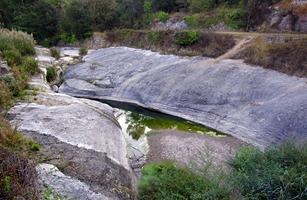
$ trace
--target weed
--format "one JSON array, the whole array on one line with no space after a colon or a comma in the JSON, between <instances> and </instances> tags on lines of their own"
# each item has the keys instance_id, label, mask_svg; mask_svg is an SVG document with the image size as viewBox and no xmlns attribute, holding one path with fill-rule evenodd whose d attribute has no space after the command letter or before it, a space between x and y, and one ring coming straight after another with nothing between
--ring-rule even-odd
<instances>
[{"instance_id":1,"label":"weed","mask_svg":"<svg viewBox=\"0 0 307 200\"><path fill-rule=\"evenodd\" d=\"M158 12L154 14L155 18L156 19L161 22L166 22L169 18L169 14L165 12L161 11Z\"/></svg>"},{"instance_id":2,"label":"weed","mask_svg":"<svg viewBox=\"0 0 307 200\"><path fill-rule=\"evenodd\" d=\"M46 75L47 82L51 83L52 82L56 80L57 76L56 68L54 67L50 67L48 68L47 69L47 77Z\"/></svg>"},{"instance_id":3,"label":"weed","mask_svg":"<svg viewBox=\"0 0 307 200\"><path fill-rule=\"evenodd\" d=\"M32 57L25 57L22 62L22 66L21 66L23 69L24 70L30 75L34 75L39 72L38 62Z\"/></svg>"},{"instance_id":4,"label":"weed","mask_svg":"<svg viewBox=\"0 0 307 200\"><path fill-rule=\"evenodd\" d=\"M79 50L79 54L80 56L84 56L87 55L88 51L89 50L85 47L81 47Z\"/></svg>"},{"instance_id":5,"label":"weed","mask_svg":"<svg viewBox=\"0 0 307 200\"><path fill-rule=\"evenodd\" d=\"M11 180L10 176L5 176L3 181L4 183L3 182L4 187L4 191L5 193L9 193L10 191L10 186Z\"/></svg>"},{"instance_id":6,"label":"weed","mask_svg":"<svg viewBox=\"0 0 307 200\"><path fill-rule=\"evenodd\" d=\"M50 47L50 52L51 56L57 59L61 58L60 57L60 52L57 48L53 47L51 49Z\"/></svg>"}]
</instances>

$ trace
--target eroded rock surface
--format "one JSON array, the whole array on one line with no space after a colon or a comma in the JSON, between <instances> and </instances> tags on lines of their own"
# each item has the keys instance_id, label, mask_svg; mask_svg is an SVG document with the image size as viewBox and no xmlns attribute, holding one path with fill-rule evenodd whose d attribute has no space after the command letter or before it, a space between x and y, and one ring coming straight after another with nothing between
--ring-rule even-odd
<instances>
[{"instance_id":1,"label":"eroded rock surface","mask_svg":"<svg viewBox=\"0 0 307 200\"><path fill-rule=\"evenodd\" d=\"M224 60L216 62L202 58L184 58L168 55L161 55L157 53L123 47L101 49L93 52L84 59L84 63L69 67L65 75L65 82L60 88L60 92L75 96L101 100L110 100L128 102L190 120L218 130L263 148L275 143L279 143L289 139L306 139L307 131L307 79L293 77L273 71L245 64L239 60Z\"/></svg>"},{"instance_id":2,"label":"eroded rock surface","mask_svg":"<svg viewBox=\"0 0 307 200\"><path fill-rule=\"evenodd\" d=\"M34 76L30 84L31 88L35 90L36 96L29 97L25 102L21 102L15 105L9 112L8 117L13 125L17 127L19 131L37 141L42 147L38 153L37 160L43 164L37 167L40 174L40 180L44 185L44 187L50 188L56 193L68 199L115 199L134 199L135 195L134 190L134 176L130 167L127 156L126 142L120 126L114 116L114 109L107 105L96 101L84 99L79 99L63 94L54 93L46 82L45 73ZM38 51L40 57L37 58L41 69L46 69L46 67L58 62L53 60L45 49L39 47ZM48 164L56 165L60 170L49 165Z\"/></svg>"}]
</instances>

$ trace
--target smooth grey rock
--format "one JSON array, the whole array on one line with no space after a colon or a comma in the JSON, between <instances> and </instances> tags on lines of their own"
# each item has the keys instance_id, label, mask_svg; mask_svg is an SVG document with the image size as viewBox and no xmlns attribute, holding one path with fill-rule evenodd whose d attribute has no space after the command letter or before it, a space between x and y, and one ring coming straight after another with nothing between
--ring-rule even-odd
<instances>
[{"instance_id":1,"label":"smooth grey rock","mask_svg":"<svg viewBox=\"0 0 307 200\"><path fill-rule=\"evenodd\" d=\"M157 53L123 47L101 49L93 52L85 58L85 62L68 68L65 75L66 82L60 87L60 92L75 96L101 100L109 100L133 103L141 106L177 116L196 122L234 136L245 141L264 148L272 144L279 143L289 139L306 139L307 131L307 80L303 78L292 77L281 73L245 64L239 60L224 60L217 62L203 58L182 58L170 55L161 55ZM97 80L103 80L107 78L113 83L112 87L99 87L93 83Z\"/></svg>"},{"instance_id":2,"label":"smooth grey rock","mask_svg":"<svg viewBox=\"0 0 307 200\"><path fill-rule=\"evenodd\" d=\"M102 194L91 191L90 187L84 183L78 180L71 177L65 175L56 167L52 165L48 164L39 164L37 167L38 174L41 186L42 185L47 185L51 190L57 194L62 198L69 199L92 200L111 200L112 198L107 197Z\"/></svg>"},{"instance_id":3,"label":"smooth grey rock","mask_svg":"<svg viewBox=\"0 0 307 200\"><path fill-rule=\"evenodd\" d=\"M16 105L10 110L8 114L11 124L17 127L19 131L33 138L41 144L44 150L42 150L43 157L47 157L50 162L61 165L68 165L63 172L79 179L93 188L93 191L98 192L113 199L133 199L133 190L134 177L128 161L125 137L122 132L121 128L113 114L114 110L110 106L95 101L84 99L79 99L62 94L58 94L51 91L41 93L29 99L29 103L21 103ZM56 177L64 185L66 182L66 178ZM83 195L83 191L79 191L76 195ZM51 183L53 187L56 183ZM92 200L97 198L88 198Z\"/></svg>"},{"instance_id":4,"label":"smooth grey rock","mask_svg":"<svg viewBox=\"0 0 307 200\"><path fill-rule=\"evenodd\" d=\"M64 47L60 49L61 55L63 57L68 57L66 56L71 57L73 58L81 56L79 54L79 48L69 47Z\"/></svg>"},{"instance_id":5,"label":"smooth grey rock","mask_svg":"<svg viewBox=\"0 0 307 200\"><path fill-rule=\"evenodd\" d=\"M36 102L24 104L25 103L18 104L11 109L9 113L15 117L11 122L18 126L18 130L22 132L31 131L38 132L42 134L54 136L63 142L83 148L90 149L100 152L106 153L109 157L122 166L129 169L129 166L127 158L126 143L120 127L111 112L109 107L101 103L88 100L80 100L61 94L51 93L53 94L45 94L43 93L36 96L37 101Z\"/></svg>"}]
</instances>

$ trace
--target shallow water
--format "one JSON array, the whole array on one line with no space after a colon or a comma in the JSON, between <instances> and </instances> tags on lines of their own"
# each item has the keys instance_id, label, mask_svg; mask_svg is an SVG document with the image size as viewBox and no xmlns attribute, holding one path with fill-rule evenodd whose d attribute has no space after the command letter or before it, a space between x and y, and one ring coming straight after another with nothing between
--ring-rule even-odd
<instances>
[{"instance_id":1,"label":"shallow water","mask_svg":"<svg viewBox=\"0 0 307 200\"><path fill-rule=\"evenodd\" d=\"M122 127L124 127L123 130L125 132L129 135L135 140L139 140L143 135L148 135L148 134L163 130L176 130L189 133L196 133L208 135L215 137L222 137L226 135L218 132L198 124L178 118L162 114L154 113L147 111L146 114L138 112L130 111L126 111L122 110L122 113L118 120Z\"/></svg>"},{"instance_id":2,"label":"shallow water","mask_svg":"<svg viewBox=\"0 0 307 200\"><path fill-rule=\"evenodd\" d=\"M179 131L186 134L193 133L197 133L207 135L214 137L226 137L226 135L213 130L198 124L172 116L143 109L139 107L134 107L128 106L129 109L116 105L122 109L118 109L117 115L117 119L121 127L127 142L127 146L128 154L134 166L139 166L136 168L141 168L144 164L149 150L148 135L153 134L158 134L164 131L173 130Z\"/></svg>"}]
</instances>

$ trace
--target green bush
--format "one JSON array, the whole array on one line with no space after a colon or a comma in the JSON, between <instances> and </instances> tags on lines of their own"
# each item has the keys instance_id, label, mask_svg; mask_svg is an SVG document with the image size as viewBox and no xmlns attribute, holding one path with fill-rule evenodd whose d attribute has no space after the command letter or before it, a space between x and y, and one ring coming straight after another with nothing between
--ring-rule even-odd
<instances>
[{"instance_id":1,"label":"green bush","mask_svg":"<svg viewBox=\"0 0 307 200\"><path fill-rule=\"evenodd\" d=\"M50 47L50 52L51 56L57 59L61 58L60 57L60 52L57 48L53 47L51 49Z\"/></svg>"},{"instance_id":2,"label":"green bush","mask_svg":"<svg viewBox=\"0 0 307 200\"><path fill-rule=\"evenodd\" d=\"M244 13L243 9L239 8L237 9L229 9L229 11L226 15L224 20L227 26L231 27L229 28L238 29L244 27Z\"/></svg>"},{"instance_id":3,"label":"green bush","mask_svg":"<svg viewBox=\"0 0 307 200\"><path fill-rule=\"evenodd\" d=\"M243 196L247 199L253 200L264 199L280 200L297 199L307 199L307 193L306 189L307 181L307 146L301 147L296 147L290 144L287 144L280 147L270 149L264 152L262 152L254 147L245 147L238 152L231 164L233 168L233 178L232 176L233 183L240 191Z\"/></svg>"},{"instance_id":4,"label":"green bush","mask_svg":"<svg viewBox=\"0 0 307 200\"><path fill-rule=\"evenodd\" d=\"M16 66L21 64L22 62L22 58L23 60L21 53L17 50L13 49L11 50L7 50L3 51L3 56L4 58L7 62L9 66Z\"/></svg>"},{"instance_id":5,"label":"green bush","mask_svg":"<svg viewBox=\"0 0 307 200\"><path fill-rule=\"evenodd\" d=\"M25 70L27 74L32 75L33 75L39 72L38 62L32 57L25 57L22 62L22 66L23 70Z\"/></svg>"},{"instance_id":6,"label":"green bush","mask_svg":"<svg viewBox=\"0 0 307 200\"><path fill-rule=\"evenodd\" d=\"M158 12L153 15L155 15L155 19L156 19L161 22L166 22L169 18L169 14L165 12L161 11Z\"/></svg>"},{"instance_id":7,"label":"green bush","mask_svg":"<svg viewBox=\"0 0 307 200\"><path fill-rule=\"evenodd\" d=\"M48 68L47 69L47 73L46 78L48 83L49 81L49 83L54 81L55 79L56 81L57 76L57 72L55 67L50 67Z\"/></svg>"},{"instance_id":8,"label":"green bush","mask_svg":"<svg viewBox=\"0 0 307 200\"><path fill-rule=\"evenodd\" d=\"M184 31L182 32L176 32L174 38L175 36L175 40L176 44L177 44L181 46L187 46L195 44L199 39L200 38L200 34L198 32L194 31Z\"/></svg>"},{"instance_id":9,"label":"green bush","mask_svg":"<svg viewBox=\"0 0 307 200\"><path fill-rule=\"evenodd\" d=\"M185 23L191 28L195 28L199 25L198 20L198 18L196 16L192 15L190 16L185 16L184 19Z\"/></svg>"},{"instance_id":10,"label":"green bush","mask_svg":"<svg viewBox=\"0 0 307 200\"><path fill-rule=\"evenodd\" d=\"M175 164L168 162L157 164L151 164L144 167L142 171L142 174L139 185L139 196L141 200L176 200L174 199L183 200L187 199L191 200L216 199L214 200L224 199L222 200L230 199L229 196L230 194L228 190L220 185L216 180L209 179L204 176L193 173L191 170L181 167L177 167Z\"/></svg>"},{"instance_id":11,"label":"green bush","mask_svg":"<svg viewBox=\"0 0 307 200\"><path fill-rule=\"evenodd\" d=\"M80 56L84 56L87 55L88 51L89 50L85 47L81 47L79 50L79 54Z\"/></svg>"}]
</instances>

